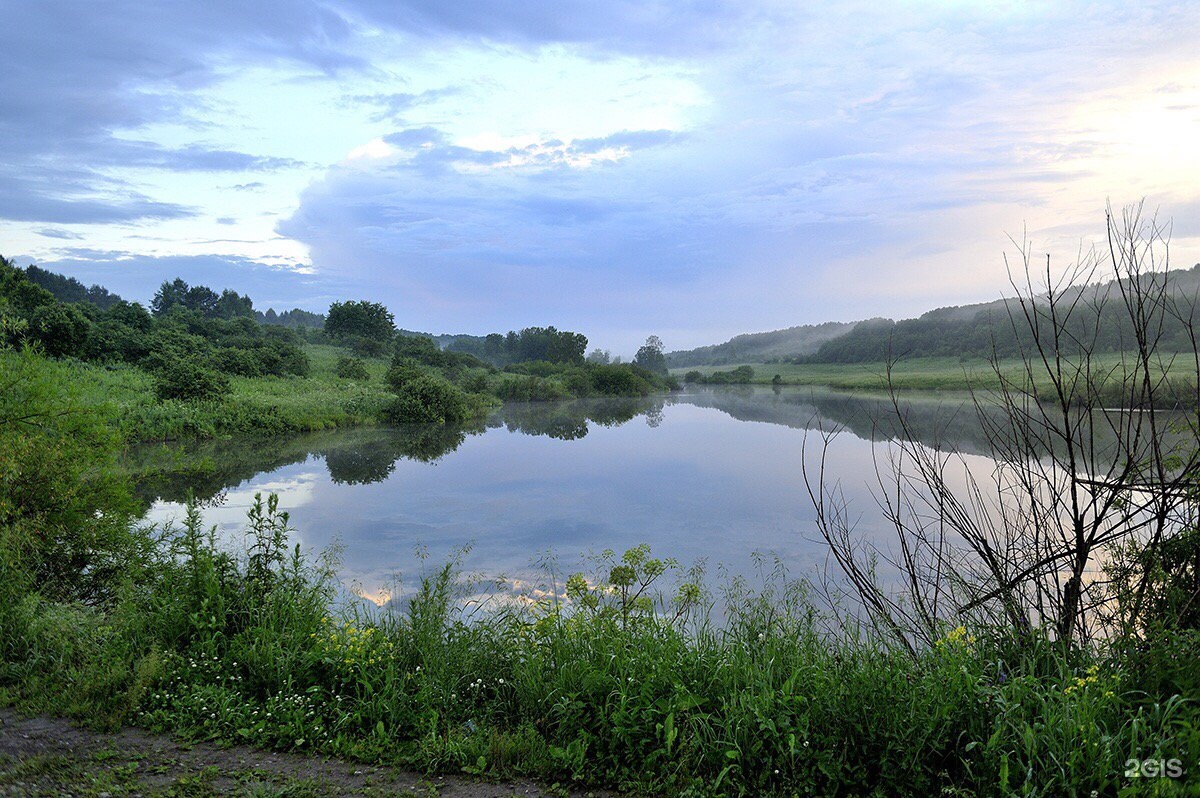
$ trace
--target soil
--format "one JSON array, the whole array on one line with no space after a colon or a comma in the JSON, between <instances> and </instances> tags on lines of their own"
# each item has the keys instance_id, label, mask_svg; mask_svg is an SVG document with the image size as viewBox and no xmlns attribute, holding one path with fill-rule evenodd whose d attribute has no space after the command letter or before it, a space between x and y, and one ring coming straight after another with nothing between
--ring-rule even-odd
<instances>
[{"instance_id":1,"label":"soil","mask_svg":"<svg viewBox=\"0 0 1200 798\"><path fill-rule=\"evenodd\" d=\"M547 787L526 781L489 783L458 776L429 776L397 768L373 766L299 754L278 753L240 746L221 748L205 744L184 743L129 727L114 733L100 733L81 728L66 720L46 717L24 717L8 708L0 708L0 796L88 796L92 798L116 798L120 796L194 796L221 795L299 798L348 795L441 798L582 798L601 794L574 792L555 785Z\"/></svg>"}]
</instances>

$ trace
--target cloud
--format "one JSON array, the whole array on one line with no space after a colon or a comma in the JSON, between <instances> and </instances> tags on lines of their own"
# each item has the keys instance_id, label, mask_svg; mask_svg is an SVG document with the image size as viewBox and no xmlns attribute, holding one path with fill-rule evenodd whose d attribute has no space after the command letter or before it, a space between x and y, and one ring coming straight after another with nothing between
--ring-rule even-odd
<instances>
[{"instance_id":1,"label":"cloud","mask_svg":"<svg viewBox=\"0 0 1200 798\"><path fill-rule=\"evenodd\" d=\"M39 228L34 231L44 237L65 240L81 240L85 237L81 234L60 228Z\"/></svg>"},{"instance_id":2,"label":"cloud","mask_svg":"<svg viewBox=\"0 0 1200 798\"><path fill-rule=\"evenodd\" d=\"M396 93L380 93L355 95L347 99L354 103L375 106L377 110L369 116L374 123L387 121L400 122L408 112L423 105L430 104L442 99L455 97L463 91L457 87L446 87L413 93L404 92Z\"/></svg>"},{"instance_id":3,"label":"cloud","mask_svg":"<svg viewBox=\"0 0 1200 798\"><path fill-rule=\"evenodd\" d=\"M181 219L195 215L193 210L175 203L156 201L135 192L120 193L88 186L76 194L53 180L54 173L40 175L33 179L22 179L0 173L0 217L11 221L44 222L59 224L88 224L117 223L141 220L158 220Z\"/></svg>"},{"instance_id":4,"label":"cloud","mask_svg":"<svg viewBox=\"0 0 1200 798\"><path fill-rule=\"evenodd\" d=\"M647 2L620 0L598 3L587 0L528 0L518 3L495 0L465 3L447 3L434 0L362 0L351 5L355 12L377 24L427 37L436 36L517 43L533 46L546 43L568 43L593 46L603 51L674 56L702 54L728 45L732 32L749 25L769 24L772 19L790 14L777 14L768 6L716 0L654 0Z\"/></svg>"},{"instance_id":5,"label":"cloud","mask_svg":"<svg viewBox=\"0 0 1200 798\"><path fill-rule=\"evenodd\" d=\"M316 2L282 2L223 4L172 2L146 4L129 0L100 4L82 1L6 4L5 21L13 34L0 49L0 163L27 180L38 172L39 189L27 198L6 197L0 215L10 220L98 223L144 218L179 218L183 213L179 203L139 198L130 202L115 200L112 210L103 210L111 169L144 168L184 171L262 171L294 166L293 161L193 143L171 149L123 137L119 133L166 121L210 128L214 124L194 98L194 92L217 81L227 63L268 63L286 60L328 72L362 66L363 61L343 48L351 30L344 18ZM80 192L102 198L96 201L79 199Z\"/></svg>"}]
</instances>

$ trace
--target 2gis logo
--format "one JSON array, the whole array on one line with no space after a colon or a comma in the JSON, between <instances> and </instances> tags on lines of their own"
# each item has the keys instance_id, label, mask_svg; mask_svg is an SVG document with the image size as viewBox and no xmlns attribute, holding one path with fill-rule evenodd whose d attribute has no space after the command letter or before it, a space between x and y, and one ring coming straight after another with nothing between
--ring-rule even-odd
<instances>
[{"instance_id":1,"label":"2gis logo","mask_svg":"<svg viewBox=\"0 0 1200 798\"><path fill-rule=\"evenodd\" d=\"M1166 778L1177 779L1182 777L1185 773L1181 760L1174 758L1167 759L1161 758L1149 758L1145 759L1128 759L1125 763L1125 778Z\"/></svg>"}]
</instances>

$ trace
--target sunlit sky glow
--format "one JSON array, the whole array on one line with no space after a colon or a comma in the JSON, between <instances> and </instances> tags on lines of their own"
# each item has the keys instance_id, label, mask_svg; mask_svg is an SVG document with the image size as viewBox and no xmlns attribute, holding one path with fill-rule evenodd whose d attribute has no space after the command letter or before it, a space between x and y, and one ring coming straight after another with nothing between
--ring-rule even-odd
<instances>
[{"instance_id":1,"label":"sunlit sky glow","mask_svg":"<svg viewBox=\"0 0 1200 798\"><path fill-rule=\"evenodd\" d=\"M6 36L0 55L0 251L146 302L161 281L172 277L250 293L258 307L324 309L336 299L368 298L386 302L406 329L480 334L542 323L582 331L597 345L628 353L650 332L675 349L717 342L737 333L825 321L914 315L934 306L992 300L1007 287L1002 254L1025 229L1035 249L1069 258L1103 231L1103 207L1141 200L1171 221L1174 266L1200 262L1200 3L983 3L601 2L445 3L428 0L265 0L261 2L0 2Z\"/></svg>"}]
</instances>

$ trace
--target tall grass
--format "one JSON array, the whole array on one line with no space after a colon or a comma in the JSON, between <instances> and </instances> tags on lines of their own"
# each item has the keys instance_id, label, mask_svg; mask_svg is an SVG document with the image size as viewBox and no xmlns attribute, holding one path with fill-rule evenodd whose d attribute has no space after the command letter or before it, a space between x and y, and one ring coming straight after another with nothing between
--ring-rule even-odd
<instances>
[{"instance_id":1,"label":"tall grass","mask_svg":"<svg viewBox=\"0 0 1200 798\"><path fill-rule=\"evenodd\" d=\"M13 610L28 646L23 660L7 662L3 697L31 709L66 709L86 719L133 723L190 737L496 776L526 775L648 793L711 795L1113 795L1132 788L1171 788L1179 783L1126 778L1127 759L1179 759L1192 770L1200 757L1200 717L1190 688L1146 666L1154 658L1122 649L1064 649L1044 637L1017 638L1006 629L957 628L915 658L867 631L817 611L804 584L777 570L757 590L738 580L724 586L719 622L711 596L695 578L642 547L602 558L591 574L548 574L545 593L510 596L483 608L465 599L472 590L453 563L428 572L408 599L380 612L355 603L335 605L332 563L308 560L287 543L287 519L269 498L252 509L245 551L221 551L194 508L107 612L54 604L26 595ZM1195 637L1184 636L1157 652L1160 659L1194 655Z\"/></svg>"}]
</instances>

